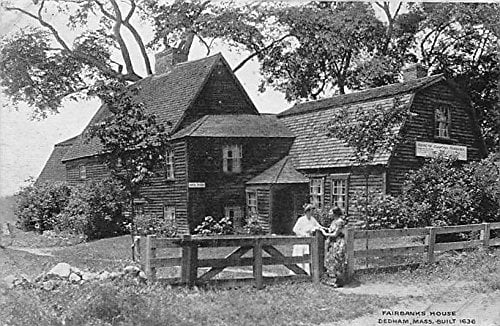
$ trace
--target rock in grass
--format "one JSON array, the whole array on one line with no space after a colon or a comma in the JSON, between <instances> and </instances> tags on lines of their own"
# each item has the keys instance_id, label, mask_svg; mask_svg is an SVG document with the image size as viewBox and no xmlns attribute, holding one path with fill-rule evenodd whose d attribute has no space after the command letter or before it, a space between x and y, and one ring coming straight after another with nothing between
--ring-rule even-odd
<instances>
[{"instance_id":1,"label":"rock in grass","mask_svg":"<svg viewBox=\"0 0 500 326\"><path fill-rule=\"evenodd\" d=\"M109 279L110 277L110 273L106 271L104 271L100 273L98 277L99 279L99 280L103 281Z\"/></svg>"},{"instance_id":2,"label":"rock in grass","mask_svg":"<svg viewBox=\"0 0 500 326\"><path fill-rule=\"evenodd\" d=\"M126 266L123 271L127 274L138 275L140 271L141 271L139 267L131 265L127 266Z\"/></svg>"},{"instance_id":3,"label":"rock in grass","mask_svg":"<svg viewBox=\"0 0 500 326\"><path fill-rule=\"evenodd\" d=\"M89 272L82 272L82 280L87 281L89 281L98 278L98 274L97 273Z\"/></svg>"},{"instance_id":4,"label":"rock in grass","mask_svg":"<svg viewBox=\"0 0 500 326\"><path fill-rule=\"evenodd\" d=\"M71 273L69 277L69 281L73 283L76 283L81 281L81 279L80 275L79 275L75 273Z\"/></svg>"},{"instance_id":5,"label":"rock in grass","mask_svg":"<svg viewBox=\"0 0 500 326\"><path fill-rule=\"evenodd\" d=\"M47 273L47 277L51 278L52 277L68 278L70 276L71 272L71 267L69 264L65 263L60 263L55 266Z\"/></svg>"},{"instance_id":6,"label":"rock in grass","mask_svg":"<svg viewBox=\"0 0 500 326\"><path fill-rule=\"evenodd\" d=\"M56 282L54 280L51 280L47 281L42 284L42 288L47 291L49 291L53 290L56 286Z\"/></svg>"},{"instance_id":7,"label":"rock in grass","mask_svg":"<svg viewBox=\"0 0 500 326\"><path fill-rule=\"evenodd\" d=\"M10 289L14 288L16 281L18 281L17 277L16 277L13 275L9 275L4 278L2 283L5 284L3 285L9 289Z\"/></svg>"}]
</instances>

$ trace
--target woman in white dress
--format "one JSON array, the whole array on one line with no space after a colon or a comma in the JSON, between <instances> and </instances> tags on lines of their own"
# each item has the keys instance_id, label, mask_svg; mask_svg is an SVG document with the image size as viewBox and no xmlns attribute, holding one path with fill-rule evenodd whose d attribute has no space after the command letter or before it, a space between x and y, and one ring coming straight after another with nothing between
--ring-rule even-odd
<instances>
[{"instance_id":1,"label":"woman in white dress","mask_svg":"<svg viewBox=\"0 0 500 326\"><path fill-rule=\"evenodd\" d=\"M322 227L313 216L315 208L312 204L307 204L304 209L305 214L298 219L293 228L293 231L297 236L306 237L312 236L316 230L321 230ZM295 256L301 256L309 254L309 245L294 245L292 255ZM306 271L307 274L310 274L310 263L300 263L299 266Z\"/></svg>"}]
</instances>

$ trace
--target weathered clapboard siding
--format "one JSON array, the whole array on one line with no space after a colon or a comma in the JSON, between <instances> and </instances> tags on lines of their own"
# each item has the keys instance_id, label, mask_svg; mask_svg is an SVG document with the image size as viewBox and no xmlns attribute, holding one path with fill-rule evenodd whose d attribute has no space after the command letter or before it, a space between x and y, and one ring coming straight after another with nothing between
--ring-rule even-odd
<instances>
[{"instance_id":1,"label":"weathered clapboard siding","mask_svg":"<svg viewBox=\"0 0 500 326\"><path fill-rule=\"evenodd\" d=\"M189 182L205 182L205 189L189 189L189 214L194 226L198 224L205 216L210 215L216 217L224 216L224 205L239 206L245 210L246 204L245 183L277 162L287 154L292 142L293 138L189 138L188 143L189 156L188 160ZM224 144L241 144L243 152L242 163L242 172L229 174L223 172L223 159L222 148Z\"/></svg>"},{"instance_id":2,"label":"weathered clapboard siding","mask_svg":"<svg viewBox=\"0 0 500 326\"><path fill-rule=\"evenodd\" d=\"M397 146L390 160L387 177L388 181L387 192L391 194L396 195L400 193L405 179L405 175L411 170L415 170L422 166L424 159L420 157L415 157L415 141L421 141L466 146L467 150L468 161L481 159L484 155L481 143L481 137L476 133L477 127L472 115L471 109L466 102L449 86L445 80L435 85L415 94L411 108L411 111L417 115L408 120L403 130L403 142ZM435 136L434 123L434 109L441 104L446 104L450 106L451 112L450 139L443 139Z\"/></svg>"},{"instance_id":3,"label":"weathered clapboard siding","mask_svg":"<svg viewBox=\"0 0 500 326\"><path fill-rule=\"evenodd\" d=\"M70 185L74 185L85 182L89 180L101 180L110 176L109 170L104 163L100 161L98 157L88 157L84 158L65 162L66 168L66 177L67 181ZM86 178L81 180L80 175L80 166L85 166L86 172Z\"/></svg>"},{"instance_id":4,"label":"weathered clapboard siding","mask_svg":"<svg viewBox=\"0 0 500 326\"><path fill-rule=\"evenodd\" d=\"M169 180L166 179L164 170L159 170L157 175L150 178L147 184L140 188L140 198L146 201L145 210L145 214L149 214L159 216L163 216L164 206L175 206L176 222L180 232L187 233L189 229L187 202L187 176L186 151L187 147L186 142L182 140L171 144L171 147L174 153L174 172L175 180Z\"/></svg>"},{"instance_id":5,"label":"weathered clapboard siding","mask_svg":"<svg viewBox=\"0 0 500 326\"><path fill-rule=\"evenodd\" d=\"M206 84L200 93L194 104L186 113L186 115L181 124L180 128L187 126L205 115L222 114L259 114L242 88L238 87L238 82L222 61L220 61L215 66Z\"/></svg>"}]
</instances>

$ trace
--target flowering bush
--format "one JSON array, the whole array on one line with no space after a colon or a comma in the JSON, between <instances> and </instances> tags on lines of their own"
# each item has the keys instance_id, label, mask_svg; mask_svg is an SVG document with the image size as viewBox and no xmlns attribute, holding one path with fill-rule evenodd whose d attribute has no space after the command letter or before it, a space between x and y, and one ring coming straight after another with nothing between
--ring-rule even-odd
<instances>
[{"instance_id":1,"label":"flowering bush","mask_svg":"<svg viewBox=\"0 0 500 326\"><path fill-rule=\"evenodd\" d=\"M36 230L41 232L53 229L56 217L63 209L67 204L71 191L70 187L65 183L47 183L33 184L23 188L15 195L16 201L14 212L17 218L17 225L21 230L30 231Z\"/></svg>"},{"instance_id":2,"label":"flowering bush","mask_svg":"<svg viewBox=\"0 0 500 326\"><path fill-rule=\"evenodd\" d=\"M197 226L194 230L194 234L211 235L218 235L233 234L234 230L233 223L229 217L225 217L219 220L220 221L215 220L212 216L206 216L200 225Z\"/></svg>"},{"instance_id":3,"label":"flowering bush","mask_svg":"<svg viewBox=\"0 0 500 326\"><path fill-rule=\"evenodd\" d=\"M141 218L136 218L135 224L138 234L143 236L148 235L160 235L168 237L175 237L178 231L176 223L172 220L168 220L162 217L154 215L146 215Z\"/></svg>"},{"instance_id":4,"label":"flowering bush","mask_svg":"<svg viewBox=\"0 0 500 326\"><path fill-rule=\"evenodd\" d=\"M107 178L106 180L89 182L75 186L69 199L67 204L59 215L57 215L55 226L59 231L67 231L76 234L85 235L87 239L91 240L123 234L126 232L127 218L122 214L126 197L123 187L118 183Z\"/></svg>"},{"instance_id":5,"label":"flowering bush","mask_svg":"<svg viewBox=\"0 0 500 326\"><path fill-rule=\"evenodd\" d=\"M256 214L252 214L246 219L246 223L243 227L244 234L255 235L261 235L266 233L263 227L259 221L258 215Z\"/></svg>"}]
</instances>

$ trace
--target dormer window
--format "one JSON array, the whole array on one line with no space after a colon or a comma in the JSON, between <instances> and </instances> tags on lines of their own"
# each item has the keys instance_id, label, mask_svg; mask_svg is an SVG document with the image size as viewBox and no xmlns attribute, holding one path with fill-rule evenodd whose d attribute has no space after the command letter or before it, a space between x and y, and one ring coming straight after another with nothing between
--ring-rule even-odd
<instances>
[{"instance_id":1,"label":"dormer window","mask_svg":"<svg viewBox=\"0 0 500 326\"><path fill-rule=\"evenodd\" d=\"M174 155L173 150L169 149L170 150L167 150L165 155L166 175L167 180L171 180L175 179L174 168Z\"/></svg>"},{"instance_id":2,"label":"dormer window","mask_svg":"<svg viewBox=\"0 0 500 326\"><path fill-rule=\"evenodd\" d=\"M79 168L79 177L81 180L85 180L87 177L86 166L84 165L80 165Z\"/></svg>"},{"instance_id":3,"label":"dormer window","mask_svg":"<svg viewBox=\"0 0 500 326\"><path fill-rule=\"evenodd\" d=\"M449 107L445 106L442 106L435 109L435 134L437 137L444 138L450 138L449 132L450 126L450 119L451 121L450 111Z\"/></svg>"},{"instance_id":4,"label":"dormer window","mask_svg":"<svg viewBox=\"0 0 500 326\"><path fill-rule=\"evenodd\" d=\"M224 145L223 148L223 171L226 173L241 173L242 145Z\"/></svg>"}]
</instances>

